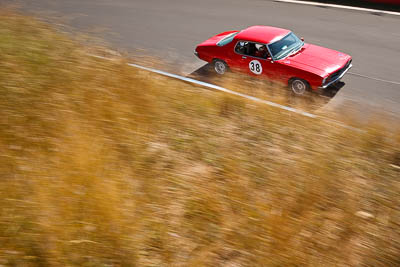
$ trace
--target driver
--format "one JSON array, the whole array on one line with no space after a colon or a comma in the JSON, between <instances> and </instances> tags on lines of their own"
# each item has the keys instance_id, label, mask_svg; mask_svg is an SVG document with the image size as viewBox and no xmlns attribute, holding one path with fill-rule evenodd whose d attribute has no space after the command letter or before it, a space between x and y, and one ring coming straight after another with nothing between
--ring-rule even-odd
<instances>
[{"instance_id":1,"label":"driver","mask_svg":"<svg viewBox=\"0 0 400 267\"><path fill-rule=\"evenodd\" d=\"M263 58L267 58L268 53L267 50L266 46L265 45L261 45L255 53L255 56L258 57Z\"/></svg>"}]
</instances>

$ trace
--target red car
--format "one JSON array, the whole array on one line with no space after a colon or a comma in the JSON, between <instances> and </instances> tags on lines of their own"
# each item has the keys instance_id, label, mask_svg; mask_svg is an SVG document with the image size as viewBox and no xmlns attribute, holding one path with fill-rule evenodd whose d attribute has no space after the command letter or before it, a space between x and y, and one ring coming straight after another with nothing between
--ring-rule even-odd
<instances>
[{"instance_id":1,"label":"red car","mask_svg":"<svg viewBox=\"0 0 400 267\"><path fill-rule=\"evenodd\" d=\"M215 72L222 75L230 68L244 72L254 76L260 76L265 77L271 80L282 82L290 88L295 94L302 95L308 90L316 90L319 88L325 88L338 82L351 67L352 57L346 54L326 48L306 43L292 32L288 30L274 27L264 26L253 26L241 31L230 31L221 33L203 42L196 47L195 53L199 58L212 64Z\"/></svg>"}]
</instances>

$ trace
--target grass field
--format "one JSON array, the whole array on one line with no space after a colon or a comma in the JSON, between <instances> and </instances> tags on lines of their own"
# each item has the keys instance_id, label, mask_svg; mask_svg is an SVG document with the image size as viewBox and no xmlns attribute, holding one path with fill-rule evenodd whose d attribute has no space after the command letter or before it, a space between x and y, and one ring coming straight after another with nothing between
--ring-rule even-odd
<instances>
[{"instance_id":1,"label":"grass field","mask_svg":"<svg viewBox=\"0 0 400 267\"><path fill-rule=\"evenodd\" d=\"M70 37L33 18L4 9L0 13L0 265L12 266L400 266L400 133L384 132L378 125L371 125L362 133L293 114L128 67L123 59L106 61L90 57L88 53L102 48L85 47Z\"/></svg>"}]
</instances>

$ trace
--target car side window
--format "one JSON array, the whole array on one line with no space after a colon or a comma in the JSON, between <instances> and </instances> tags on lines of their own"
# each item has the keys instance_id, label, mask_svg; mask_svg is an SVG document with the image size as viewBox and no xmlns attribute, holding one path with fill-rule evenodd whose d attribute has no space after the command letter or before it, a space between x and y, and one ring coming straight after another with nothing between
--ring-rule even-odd
<instances>
[{"instance_id":1,"label":"car side window","mask_svg":"<svg viewBox=\"0 0 400 267\"><path fill-rule=\"evenodd\" d=\"M239 54L255 57L262 58L266 59L269 55L266 47L264 44L259 44L246 41L240 41L236 44L235 48L235 52Z\"/></svg>"},{"instance_id":2,"label":"car side window","mask_svg":"<svg viewBox=\"0 0 400 267\"><path fill-rule=\"evenodd\" d=\"M236 44L235 51L238 53L243 55L247 55L248 46L249 42L241 41L240 41Z\"/></svg>"}]
</instances>

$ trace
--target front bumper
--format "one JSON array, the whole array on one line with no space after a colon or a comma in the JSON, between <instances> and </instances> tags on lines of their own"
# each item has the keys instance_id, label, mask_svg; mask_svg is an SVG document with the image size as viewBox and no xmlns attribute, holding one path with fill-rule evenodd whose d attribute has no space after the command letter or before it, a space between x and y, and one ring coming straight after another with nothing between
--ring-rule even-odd
<instances>
[{"instance_id":1,"label":"front bumper","mask_svg":"<svg viewBox=\"0 0 400 267\"><path fill-rule=\"evenodd\" d=\"M325 84L320 87L318 87L324 89L337 82L349 71L352 66L352 64L349 64L347 67L339 76Z\"/></svg>"}]
</instances>

